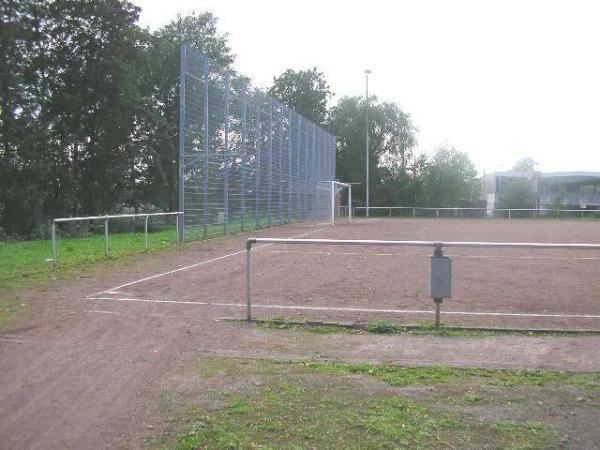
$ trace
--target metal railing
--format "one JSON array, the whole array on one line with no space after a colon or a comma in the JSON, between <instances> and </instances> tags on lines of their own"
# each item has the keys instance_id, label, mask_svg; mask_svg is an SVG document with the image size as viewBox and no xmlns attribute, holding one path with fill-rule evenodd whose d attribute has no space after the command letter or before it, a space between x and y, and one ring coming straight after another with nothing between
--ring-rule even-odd
<instances>
[{"instance_id":1,"label":"metal railing","mask_svg":"<svg viewBox=\"0 0 600 450\"><path fill-rule=\"evenodd\" d=\"M600 251L600 244L586 243L541 243L519 242L483 242L477 241L473 242L465 241L409 241L387 240L349 240L327 239L259 238L249 238L246 243L246 305L247 309L246 320L252 321L253 281L252 246L256 244L262 244L323 245L378 246L428 247L434 248L433 258L443 257L443 247L492 248L516 248L539 249L564 249L593 250ZM435 306L435 326L439 326L439 305L442 299L434 298Z\"/></svg>"},{"instance_id":2,"label":"metal railing","mask_svg":"<svg viewBox=\"0 0 600 450\"><path fill-rule=\"evenodd\" d=\"M131 214L112 215L92 216L80 217L58 218L53 219L51 227L52 253L52 259L51 259L53 270L55 270L58 264L57 253L57 247L56 228L57 224L62 223L89 221L104 221L104 254L107 258L110 254L109 231L109 219L137 218L145 218L144 229L145 248L148 249L148 220L150 217L165 216L176 216L176 242L180 243L180 216L183 216L183 212L167 212L165 213L153 213Z\"/></svg>"},{"instance_id":3,"label":"metal railing","mask_svg":"<svg viewBox=\"0 0 600 450\"><path fill-rule=\"evenodd\" d=\"M578 213L581 219L588 215L592 215L596 214L600 217L600 209L595 210L591 209L581 210L583 209L565 209L543 208L534 209L522 208L489 208L467 207L406 207L402 206L396 207L369 207L369 211L388 211L388 216L392 217L392 211L408 211L413 218L417 217L417 212L422 211L435 212L436 218L440 218L440 212L450 211L463 218L466 212L482 212L484 217L487 216L492 218L496 217L497 212L504 212L509 220L513 217L515 212L530 212L532 217L554 216L558 218L564 217L570 213ZM366 207L352 207L355 216L357 211L366 210Z\"/></svg>"}]
</instances>

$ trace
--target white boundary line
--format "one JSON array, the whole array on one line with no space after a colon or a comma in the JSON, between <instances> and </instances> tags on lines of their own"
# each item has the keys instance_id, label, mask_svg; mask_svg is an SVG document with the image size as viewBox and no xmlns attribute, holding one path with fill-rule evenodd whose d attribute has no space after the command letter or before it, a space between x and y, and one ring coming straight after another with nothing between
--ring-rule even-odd
<instances>
[{"instance_id":1,"label":"white boundary line","mask_svg":"<svg viewBox=\"0 0 600 450\"><path fill-rule=\"evenodd\" d=\"M241 254L246 252L245 249L208 260L203 261L176 269L169 271L153 275L130 282L105 290L91 294L90 297L102 294L118 294L118 290L132 285L141 283L165 276L180 272L181 271L188 270L197 267L210 264L227 258ZM291 237L290 239L302 237L324 230L324 228L319 228L321 229L314 230ZM270 246L271 244L265 244L256 247L258 249Z\"/></svg>"},{"instance_id":2,"label":"white boundary line","mask_svg":"<svg viewBox=\"0 0 600 450\"><path fill-rule=\"evenodd\" d=\"M253 308L293 310L329 311L352 312L390 313L395 314L434 314L434 311L428 310L375 309L350 307L329 307L307 306L266 304L252 304ZM526 313L483 312L455 311L444 310L442 314L470 316L493 316L526 317L565 318L573 318L600 319L600 315L586 314L548 314ZM83 299L92 300L106 300L126 302L157 303L176 304L206 306L247 308L246 303L231 303L209 302L162 300L131 298L93 297L86 297Z\"/></svg>"}]
</instances>

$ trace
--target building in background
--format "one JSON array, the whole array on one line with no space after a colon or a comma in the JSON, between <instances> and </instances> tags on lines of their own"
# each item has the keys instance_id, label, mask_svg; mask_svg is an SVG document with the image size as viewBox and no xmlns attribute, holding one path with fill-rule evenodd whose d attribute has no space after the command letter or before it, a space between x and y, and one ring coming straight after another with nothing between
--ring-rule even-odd
<instances>
[{"instance_id":1,"label":"building in background","mask_svg":"<svg viewBox=\"0 0 600 450\"><path fill-rule=\"evenodd\" d=\"M600 172L526 172L505 171L491 173L484 176L483 199L486 203L488 210L506 207L507 193L516 185L527 185L532 195L533 207L543 209L583 209L600 210Z\"/></svg>"}]
</instances>

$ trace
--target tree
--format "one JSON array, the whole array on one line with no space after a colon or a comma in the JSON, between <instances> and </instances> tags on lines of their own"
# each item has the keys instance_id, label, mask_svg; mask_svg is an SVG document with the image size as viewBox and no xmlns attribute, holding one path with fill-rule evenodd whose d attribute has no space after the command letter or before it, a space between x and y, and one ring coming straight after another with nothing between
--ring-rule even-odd
<instances>
[{"instance_id":1,"label":"tree","mask_svg":"<svg viewBox=\"0 0 600 450\"><path fill-rule=\"evenodd\" d=\"M10 26L3 28L2 39L3 54L10 58L2 74L1 100L3 112L2 121L2 178L7 185L0 193L0 202L4 204L3 226L10 233L27 233L44 221L47 216L100 212L113 206L119 200L127 159L126 145L132 132L137 104L125 95L125 90L135 84L124 67L139 56L136 39L138 8L124 0L60 0L52 1L24 0L3 6L2 16Z\"/></svg>"},{"instance_id":2,"label":"tree","mask_svg":"<svg viewBox=\"0 0 600 450\"><path fill-rule=\"evenodd\" d=\"M515 178L506 182L503 187L501 202L503 208L510 209L516 209L520 208L527 209L535 208L536 200L531 184L528 180L520 178Z\"/></svg>"},{"instance_id":3,"label":"tree","mask_svg":"<svg viewBox=\"0 0 600 450\"><path fill-rule=\"evenodd\" d=\"M521 159L514 165L513 170L519 172L532 173L536 171L536 164L537 164L533 159L529 157L526 157Z\"/></svg>"},{"instance_id":4,"label":"tree","mask_svg":"<svg viewBox=\"0 0 600 450\"><path fill-rule=\"evenodd\" d=\"M424 174L424 188L426 201L429 206L440 207L458 207L475 202L479 199L480 189L480 184L476 179L477 172L474 165L466 154L450 148L438 148Z\"/></svg>"},{"instance_id":5,"label":"tree","mask_svg":"<svg viewBox=\"0 0 600 450\"><path fill-rule=\"evenodd\" d=\"M141 152L141 160L138 166L144 173L134 176L138 183L136 203L149 204L163 209L177 210L178 206L177 186L178 182L179 92L180 58L180 48L183 43L199 50L209 57L214 64L228 69L234 59L227 41L227 36L217 33L217 18L210 13L204 13L199 15L179 16L175 20L147 37L147 46L142 73L140 77L144 84L145 100L143 114L138 118L139 124L134 137Z\"/></svg>"},{"instance_id":6,"label":"tree","mask_svg":"<svg viewBox=\"0 0 600 450\"><path fill-rule=\"evenodd\" d=\"M295 71L291 69L287 70L278 77L274 77L274 81L268 93L280 100L282 103L292 108L315 123L320 126L324 126L327 115L327 102L334 95L326 81L323 73L318 71L316 67L311 70L305 70Z\"/></svg>"},{"instance_id":7,"label":"tree","mask_svg":"<svg viewBox=\"0 0 600 450\"><path fill-rule=\"evenodd\" d=\"M408 169L412 155L412 149L416 143L416 132L409 115L401 111L396 104L386 102L380 103L372 96L369 107L370 143L369 161L371 170L370 186L373 197L373 205L386 203L397 194L392 194L393 190L389 184L402 178ZM362 97L344 97L331 109L328 127L337 138L337 151L336 156L337 178L347 182L361 182L363 189L357 189L353 197L357 204L365 204L365 177L366 103Z\"/></svg>"}]
</instances>

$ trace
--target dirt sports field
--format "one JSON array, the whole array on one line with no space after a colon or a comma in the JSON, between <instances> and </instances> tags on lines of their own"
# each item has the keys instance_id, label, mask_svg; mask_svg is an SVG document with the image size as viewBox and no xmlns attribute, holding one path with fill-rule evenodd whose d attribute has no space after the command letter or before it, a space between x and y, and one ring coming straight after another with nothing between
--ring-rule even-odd
<instances>
[{"instance_id":1,"label":"dirt sports field","mask_svg":"<svg viewBox=\"0 0 600 450\"><path fill-rule=\"evenodd\" d=\"M251 234L184 245L179 251L133 258L81 273L76 279L55 281L42 288L31 288L20 294L29 311L18 323L0 334L0 448L143 448L163 431L163 392L203 390L201 383L188 372L207 358L223 357L301 361L316 360L466 367L600 371L600 335L547 335L497 334L478 339L412 335L322 334L264 329L223 319L245 317L245 240ZM429 248L257 245L254 252L254 317L282 316L290 319L365 322L380 320L414 324L431 323L433 304L428 297ZM600 330L600 252L588 250L449 249L444 253L453 259L453 298L442 303L442 323L450 325L568 330ZM334 227L312 224L261 230L256 236L349 239L600 243L600 225L593 221L429 219L373 219ZM580 442L582 448L589 448L589 440ZM592 414L581 426L594 422Z\"/></svg>"}]
</instances>

